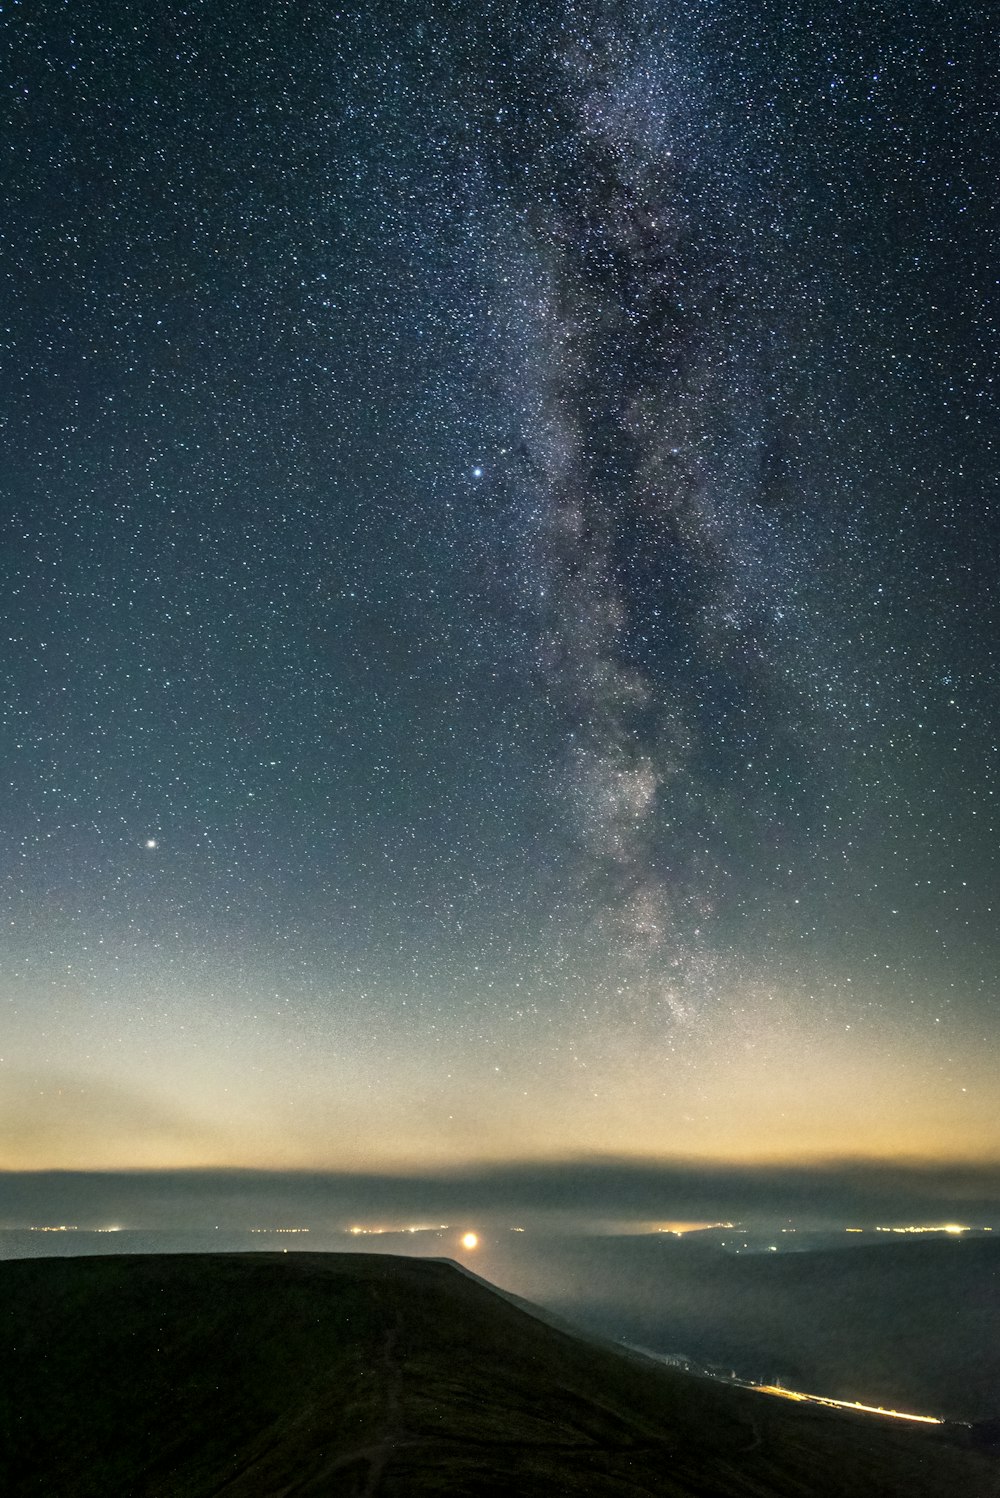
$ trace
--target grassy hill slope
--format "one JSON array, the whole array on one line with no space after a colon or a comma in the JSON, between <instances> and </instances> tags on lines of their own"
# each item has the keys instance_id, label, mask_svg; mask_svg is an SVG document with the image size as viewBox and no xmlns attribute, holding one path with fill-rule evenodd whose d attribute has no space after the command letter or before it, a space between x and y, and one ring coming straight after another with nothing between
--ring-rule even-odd
<instances>
[{"instance_id":1,"label":"grassy hill slope","mask_svg":"<svg viewBox=\"0 0 1000 1498\"><path fill-rule=\"evenodd\" d=\"M894 1428L687 1378L568 1335L512 1305L447 1263L364 1255L252 1254L9 1261L0 1267L0 1490L9 1496L210 1498L421 1498L425 1495L564 1495L765 1498L769 1495L986 1495L1000 1493L1000 1465L985 1456L953 1447L939 1432Z\"/></svg>"}]
</instances>

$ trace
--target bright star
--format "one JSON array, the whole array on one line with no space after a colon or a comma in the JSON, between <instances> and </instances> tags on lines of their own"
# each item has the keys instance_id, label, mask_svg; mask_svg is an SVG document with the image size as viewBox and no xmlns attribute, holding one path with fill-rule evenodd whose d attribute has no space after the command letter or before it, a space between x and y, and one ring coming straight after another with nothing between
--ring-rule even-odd
<instances>
[{"instance_id":1,"label":"bright star","mask_svg":"<svg viewBox=\"0 0 1000 1498\"><path fill-rule=\"evenodd\" d=\"M144 845L146 849L152 850L158 846L158 841L154 838L147 838Z\"/></svg>"}]
</instances>

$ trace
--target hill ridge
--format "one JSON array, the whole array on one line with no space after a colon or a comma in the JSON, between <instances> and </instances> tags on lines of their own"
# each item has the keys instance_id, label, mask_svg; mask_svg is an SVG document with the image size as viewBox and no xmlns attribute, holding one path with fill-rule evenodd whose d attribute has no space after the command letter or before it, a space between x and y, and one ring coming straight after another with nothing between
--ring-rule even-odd
<instances>
[{"instance_id":1,"label":"hill ridge","mask_svg":"<svg viewBox=\"0 0 1000 1498\"><path fill-rule=\"evenodd\" d=\"M664 1369L550 1324L454 1262L361 1254L328 1255L305 1252L13 1260L0 1263L0 1365L9 1372L0 1389L0 1487L13 1498L42 1494L86 1498L125 1492L135 1498L421 1498L425 1495L628 1498L662 1494L672 1498L800 1498L801 1493L917 1498L957 1491L974 1498L996 1493L997 1465L932 1433L873 1431L829 1410L805 1410Z\"/></svg>"}]
</instances>

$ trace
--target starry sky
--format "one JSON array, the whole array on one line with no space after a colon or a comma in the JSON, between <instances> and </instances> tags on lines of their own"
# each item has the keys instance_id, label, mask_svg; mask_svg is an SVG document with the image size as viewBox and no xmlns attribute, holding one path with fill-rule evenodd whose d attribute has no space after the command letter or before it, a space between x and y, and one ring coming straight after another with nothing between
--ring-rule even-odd
<instances>
[{"instance_id":1,"label":"starry sky","mask_svg":"<svg viewBox=\"0 0 1000 1498\"><path fill-rule=\"evenodd\" d=\"M0 1166L9 1169L300 1168L374 1172L600 1158L782 1164L842 1158L971 1162L1000 1158L997 469L998 68L987 10L923 0L815 4L808 0L502 0L247 6L237 0L4 0L4 203L0 240L2 935L0 958Z\"/></svg>"}]
</instances>

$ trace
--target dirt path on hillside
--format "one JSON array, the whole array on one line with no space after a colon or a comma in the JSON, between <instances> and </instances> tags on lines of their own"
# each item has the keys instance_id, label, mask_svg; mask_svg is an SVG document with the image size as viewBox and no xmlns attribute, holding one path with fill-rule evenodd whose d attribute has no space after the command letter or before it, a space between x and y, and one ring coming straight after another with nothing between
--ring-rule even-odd
<instances>
[{"instance_id":1,"label":"dirt path on hillside","mask_svg":"<svg viewBox=\"0 0 1000 1498\"><path fill-rule=\"evenodd\" d=\"M380 1441L368 1451L369 1475L360 1498L376 1498L385 1468L392 1453L404 1441L405 1435L402 1424L402 1371L396 1350L402 1319L397 1315L395 1325L385 1333L382 1352L382 1365L385 1376L385 1431Z\"/></svg>"}]
</instances>

